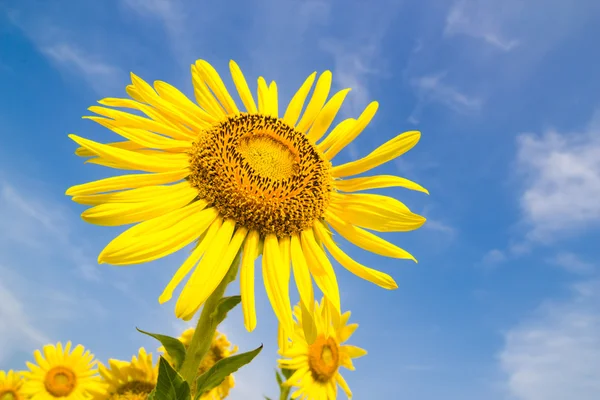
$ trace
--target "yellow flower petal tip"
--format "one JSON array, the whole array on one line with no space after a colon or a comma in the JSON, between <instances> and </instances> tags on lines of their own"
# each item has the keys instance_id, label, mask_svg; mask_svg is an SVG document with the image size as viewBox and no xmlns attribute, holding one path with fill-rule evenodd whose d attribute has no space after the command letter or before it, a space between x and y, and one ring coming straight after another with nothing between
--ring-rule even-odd
<instances>
[{"instance_id":1,"label":"yellow flower petal tip","mask_svg":"<svg viewBox=\"0 0 600 400\"><path fill-rule=\"evenodd\" d=\"M87 109L96 116L85 116L124 138L104 145L72 134L67 136L79 145L76 154L88 158L83 162L128 171L127 174L71 187L66 192L74 201L93 206L81 214L84 221L103 226L133 225L107 245L98 258L98 264L129 265L157 260L195 243L203 250L192 252L158 300L162 303L170 300L176 287L184 285L174 311L179 318L190 319L212 292L231 258L211 255L212 249L219 247L221 254L237 253L242 248L244 271L243 307L246 329L252 331L256 325L254 297L254 264L260 253L266 254L261 245L268 234L276 238L271 247L280 250L268 267L269 274L263 276L272 306L286 331L292 330L288 285L292 265L296 284L300 278L304 298L308 298L315 282L339 312L339 289L335 271L326 250L353 274L387 289L398 287L391 277L355 262L339 248L331 236L334 232L363 249L386 257L407 258L403 250L370 232L406 232L419 228L425 221L396 199L384 196L366 198L358 192L368 189L400 186L430 194L427 190L405 178L381 176L354 178L408 152L420 138L420 131L409 131L381 145L363 158L336 166L331 160L366 129L380 104L372 101L359 116L334 124L349 88L333 93L331 71L310 74L285 107L279 96L279 87L261 77L257 92L252 93L241 70L234 60L229 61L232 80L245 109L239 108L219 73L206 61L199 59L191 65L194 101L162 81L154 81L154 87L132 72L126 90L131 99L103 98ZM285 244L295 240L294 251ZM297 277L298 265L302 265L301 278ZM231 224L226 233L219 226Z\"/></svg>"}]
</instances>

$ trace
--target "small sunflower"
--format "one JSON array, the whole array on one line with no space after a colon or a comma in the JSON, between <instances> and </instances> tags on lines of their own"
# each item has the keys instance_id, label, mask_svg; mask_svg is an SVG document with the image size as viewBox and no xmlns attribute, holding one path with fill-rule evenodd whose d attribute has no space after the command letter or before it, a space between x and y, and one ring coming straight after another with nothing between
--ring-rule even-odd
<instances>
[{"instance_id":1,"label":"small sunflower","mask_svg":"<svg viewBox=\"0 0 600 400\"><path fill-rule=\"evenodd\" d=\"M251 331L256 325L254 274L255 259L262 253L262 271L266 291L276 315L287 332L293 329L289 292L290 264L303 302L312 309L313 280L340 313L340 298L336 275L325 249L344 267L358 276L387 289L398 288L389 275L357 263L339 248L331 236L333 229L352 243L382 256L415 260L411 254L370 232L410 231L422 226L426 219L410 211L406 205L392 197L355 192L386 187L402 187L427 193L423 187L404 178L389 175L354 177L406 153L420 140L420 132L412 131L398 135L363 158L332 167L333 158L364 130L376 113L378 102L371 102L359 117L346 119L330 128L350 88L342 90L329 97L333 75L327 70L318 78L310 100L306 101L316 79L316 72L307 77L282 114L276 84L259 77L257 103L238 65L231 60L230 69L234 84L246 110L240 110L216 70L207 61L199 60L191 67L196 104L171 85L157 80L153 87L133 74L127 92L132 99L106 98L88 110L99 115L86 117L115 132L126 140L103 144L74 135L69 137L80 145L75 154L89 158L87 162L121 170L146 172L122 175L71 187L66 193L77 203L93 206L82 213L82 218L89 223L106 226L134 225L111 241L98 256L99 264L128 265L152 261L169 255L196 241L196 245L159 297L161 304L171 299L174 289L190 274L175 305L176 316L188 321L222 281L238 251L242 250L240 281L245 327ZM110 107L133 109L133 114Z\"/></svg>"},{"instance_id":2,"label":"small sunflower","mask_svg":"<svg viewBox=\"0 0 600 400\"><path fill-rule=\"evenodd\" d=\"M11 370L7 371L0 370L0 400L25 400L25 395L22 390L23 382L24 384L23 378L21 373Z\"/></svg>"},{"instance_id":3,"label":"small sunflower","mask_svg":"<svg viewBox=\"0 0 600 400\"><path fill-rule=\"evenodd\" d=\"M93 393L94 400L120 400L145 399L154 388L156 386L158 373L158 366L153 364L152 355L147 353L144 348L140 348L137 356L133 356L131 362L129 362L113 359L108 360L109 368L101 364L99 366L99 372L105 385L101 391Z\"/></svg>"},{"instance_id":4,"label":"small sunflower","mask_svg":"<svg viewBox=\"0 0 600 400\"><path fill-rule=\"evenodd\" d=\"M217 362L234 354L237 350L237 346L233 346L228 340L225 334L216 332L212 341L211 346L207 353L202 360L198 368L197 377L203 374L207 371ZM235 386L235 381L233 375L229 375L219 386L201 396L200 400L220 400L226 398L231 390ZM179 339L187 350L191 342L195 329L190 327L182 333ZM170 358L166 352L164 347L161 346L158 351L165 354L161 355L170 362Z\"/></svg>"},{"instance_id":5,"label":"small sunflower","mask_svg":"<svg viewBox=\"0 0 600 400\"><path fill-rule=\"evenodd\" d=\"M303 400L333 400L337 399L338 384L350 399L352 394L346 382L338 370L341 366L354 371L352 359L367 355L366 351L358 347L342 344L347 341L356 329L359 324L348 324L350 312L344 313L340 319L335 318L330 306L324 299L320 304L316 303L314 316L302 313L299 306L294 307L294 315L297 320L291 340L280 341L280 348L279 352L285 359L279 360L279 367L295 371L285 384L298 389L291 395L294 399L299 398ZM303 322L303 315L309 318L314 318L309 322L315 327L316 339L310 344L305 335L306 326Z\"/></svg>"},{"instance_id":6,"label":"small sunflower","mask_svg":"<svg viewBox=\"0 0 600 400\"><path fill-rule=\"evenodd\" d=\"M50 400L56 398L60 398L64 400L81 400L90 398L90 392L99 390L103 387L97 375L96 362L93 355L81 345L77 345L71 352L72 343L68 341L64 347L61 343L45 345L42 352L36 350L33 355L38 365L28 362L26 363L30 371L24 372L25 382L23 386L23 392L33 400Z\"/></svg>"}]
</instances>

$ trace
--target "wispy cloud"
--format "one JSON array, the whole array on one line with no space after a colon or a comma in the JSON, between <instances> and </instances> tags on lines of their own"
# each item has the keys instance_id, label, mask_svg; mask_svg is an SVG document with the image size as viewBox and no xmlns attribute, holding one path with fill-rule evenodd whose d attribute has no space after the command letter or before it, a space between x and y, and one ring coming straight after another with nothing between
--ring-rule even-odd
<instances>
[{"instance_id":1,"label":"wispy cloud","mask_svg":"<svg viewBox=\"0 0 600 400\"><path fill-rule=\"evenodd\" d=\"M589 274L595 272L595 265L592 263L584 260L576 254L569 252L560 252L554 258L547 260L552 264L556 265L565 270L577 274Z\"/></svg>"},{"instance_id":2,"label":"wispy cloud","mask_svg":"<svg viewBox=\"0 0 600 400\"><path fill-rule=\"evenodd\" d=\"M508 256L502 250L496 249L492 249L483 256L482 261L483 266L488 267L493 267L506 261Z\"/></svg>"},{"instance_id":3,"label":"wispy cloud","mask_svg":"<svg viewBox=\"0 0 600 400\"><path fill-rule=\"evenodd\" d=\"M4 360L16 350L26 351L30 351L31 347L36 347L43 343L48 342L46 335L34 324L35 316L35 308L29 308L24 305L21 299L17 297L16 293L7 286L7 272L0 265L0 273L2 276L2 281L0 281L0 320L2 320L2 324L0 324L0 336L2 339L0 342L0 361Z\"/></svg>"},{"instance_id":4,"label":"wispy cloud","mask_svg":"<svg viewBox=\"0 0 600 400\"><path fill-rule=\"evenodd\" d=\"M510 38L502 31L506 28L502 25L504 14L513 11L510 7L487 1L475 0L459 0L453 4L447 16L444 32L445 36L466 35L482 40L486 43L499 49L506 52L510 51L519 45L519 40L514 38Z\"/></svg>"},{"instance_id":5,"label":"wispy cloud","mask_svg":"<svg viewBox=\"0 0 600 400\"><path fill-rule=\"evenodd\" d=\"M447 73L443 72L440 73L411 79L411 83L417 93L418 101L417 105L409 118L409 122L418 123L422 111L425 106L430 103L438 103L456 112L460 113L467 114L479 111L483 104L483 100L478 97L464 93L461 90L443 81Z\"/></svg>"},{"instance_id":6,"label":"wispy cloud","mask_svg":"<svg viewBox=\"0 0 600 400\"><path fill-rule=\"evenodd\" d=\"M105 93L107 85L112 86L117 81L121 71L117 68L104 62L98 57L85 52L71 43L62 42L41 47L41 52L47 56L56 66L69 72L75 73L81 76L94 90L100 94Z\"/></svg>"},{"instance_id":7,"label":"wispy cloud","mask_svg":"<svg viewBox=\"0 0 600 400\"><path fill-rule=\"evenodd\" d=\"M507 376L506 384L510 393L520 400L562 400L567 399L594 400L600 397L600 317L600 281L590 281L577 284L573 289L573 296L570 300L560 303L544 303L533 317L507 332L504 347L499 356L500 363Z\"/></svg>"},{"instance_id":8,"label":"wispy cloud","mask_svg":"<svg viewBox=\"0 0 600 400\"><path fill-rule=\"evenodd\" d=\"M68 259L73 265L78 274L85 279L95 281L100 279L99 273L95 260L86 254L80 243L75 243L72 238L65 210L50 200L46 200L43 204L39 201L39 196L29 196L13 185L5 181L0 181L0 240L0 248L4 248L4 254L10 254L19 249L24 252L28 248L48 257L56 256ZM18 246L17 248L9 246L12 244Z\"/></svg>"},{"instance_id":9,"label":"wispy cloud","mask_svg":"<svg viewBox=\"0 0 600 400\"><path fill-rule=\"evenodd\" d=\"M551 130L542 135L526 134L518 136L518 168L524 179L525 185L520 201L525 222L529 228L527 236L530 240L547 242L570 233L600 224L600 204L597 200L600 196L600 114L597 114L585 132L564 134Z\"/></svg>"},{"instance_id":10,"label":"wispy cloud","mask_svg":"<svg viewBox=\"0 0 600 400\"><path fill-rule=\"evenodd\" d=\"M82 37L77 38L74 33L67 30L52 19L21 13L17 11L11 11L8 15L9 21L23 32L38 50L42 54L63 74L70 79L74 76L78 76L86 82L92 90L101 95L109 93L118 87L121 74L120 69L105 60L103 56L94 52L89 45L84 49Z\"/></svg>"}]
</instances>

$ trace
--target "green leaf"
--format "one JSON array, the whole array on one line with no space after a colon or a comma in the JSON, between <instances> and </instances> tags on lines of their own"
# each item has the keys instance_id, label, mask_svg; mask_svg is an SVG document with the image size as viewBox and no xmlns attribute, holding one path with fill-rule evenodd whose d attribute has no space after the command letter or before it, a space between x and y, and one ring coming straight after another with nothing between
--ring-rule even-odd
<instances>
[{"instance_id":1,"label":"green leaf","mask_svg":"<svg viewBox=\"0 0 600 400\"><path fill-rule=\"evenodd\" d=\"M280 374L277 370L275 370L276 374L276 379L280 388L281 388L281 387L283 383L283 379Z\"/></svg>"},{"instance_id":2,"label":"green leaf","mask_svg":"<svg viewBox=\"0 0 600 400\"><path fill-rule=\"evenodd\" d=\"M155 400L187 400L191 399L190 389L188 383L178 374L164 357L161 356L159 363L159 373L156 387L153 392L149 395L148 399Z\"/></svg>"},{"instance_id":3,"label":"green leaf","mask_svg":"<svg viewBox=\"0 0 600 400\"><path fill-rule=\"evenodd\" d=\"M206 372L197 378L196 383L196 395L195 399L198 399L202 394L211 390L221 384L225 378L235 372L243 366L249 363L259 354L263 347L263 345L254 350L244 353L228 357L220 360L216 363Z\"/></svg>"},{"instance_id":4,"label":"green leaf","mask_svg":"<svg viewBox=\"0 0 600 400\"><path fill-rule=\"evenodd\" d=\"M140 332L156 339L162 344L173 361L174 367L177 370L179 370L184 360L186 355L186 351L184 346L182 342L175 338L169 336L158 334L151 333L135 328Z\"/></svg>"},{"instance_id":5,"label":"green leaf","mask_svg":"<svg viewBox=\"0 0 600 400\"><path fill-rule=\"evenodd\" d=\"M287 380L292 376L295 371L295 370L290 369L286 369L282 368L281 370L283 375L286 379Z\"/></svg>"},{"instance_id":6,"label":"green leaf","mask_svg":"<svg viewBox=\"0 0 600 400\"><path fill-rule=\"evenodd\" d=\"M241 302L241 296L237 295L222 298L219 302L212 315L213 322L214 320L217 326L219 324L226 318L228 312L232 310L235 306Z\"/></svg>"},{"instance_id":7,"label":"green leaf","mask_svg":"<svg viewBox=\"0 0 600 400\"><path fill-rule=\"evenodd\" d=\"M264 396L265 400L273 400L269 398L270 397Z\"/></svg>"}]
</instances>

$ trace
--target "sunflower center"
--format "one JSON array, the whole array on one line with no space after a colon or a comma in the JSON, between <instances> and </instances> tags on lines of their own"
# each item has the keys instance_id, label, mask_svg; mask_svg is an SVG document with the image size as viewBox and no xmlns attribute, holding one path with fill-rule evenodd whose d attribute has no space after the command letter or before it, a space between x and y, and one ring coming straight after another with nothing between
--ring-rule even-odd
<instances>
[{"instance_id":1,"label":"sunflower center","mask_svg":"<svg viewBox=\"0 0 600 400\"><path fill-rule=\"evenodd\" d=\"M339 355L339 350L337 342L332 337L326 338L322 335L316 338L314 343L309 346L308 359L309 357L309 368L315 381L322 382L328 382L338 370L340 362Z\"/></svg>"},{"instance_id":2,"label":"sunflower center","mask_svg":"<svg viewBox=\"0 0 600 400\"><path fill-rule=\"evenodd\" d=\"M0 400L18 400L19 398L17 394L14 390L10 389L6 390L0 390Z\"/></svg>"},{"instance_id":3,"label":"sunflower center","mask_svg":"<svg viewBox=\"0 0 600 400\"><path fill-rule=\"evenodd\" d=\"M118 388L116 393L120 395L125 394L146 394L150 393L154 389L155 385L149 382L141 381L133 380L135 381L130 381L126 383Z\"/></svg>"},{"instance_id":4,"label":"sunflower center","mask_svg":"<svg viewBox=\"0 0 600 400\"><path fill-rule=\"evenodd\" d=\"M303 134L279 119L259 114L240 114L227 119L200 134L190 151L190 173L188 180L199 192L200 197L213 204L224 218L232 218L240 225L252 230L256 230L263 235L274 233L280 237L300 232L311 227L316 220L322 217L329 203L333 184L330 163Z\"/></svg>"},{"instance_id":5,"label":"sunflower center","mask_svg":"<svg viewBox=\"0 0 600 400\"><path fill-rule=\"evenodd\" d=\"M75 389L77 382L76 376L72 369L62 366L58 366L49 370L46 375L44 382L44 386L49 393L56 397L67 396Z\"/></svg>"}]
</instances>

